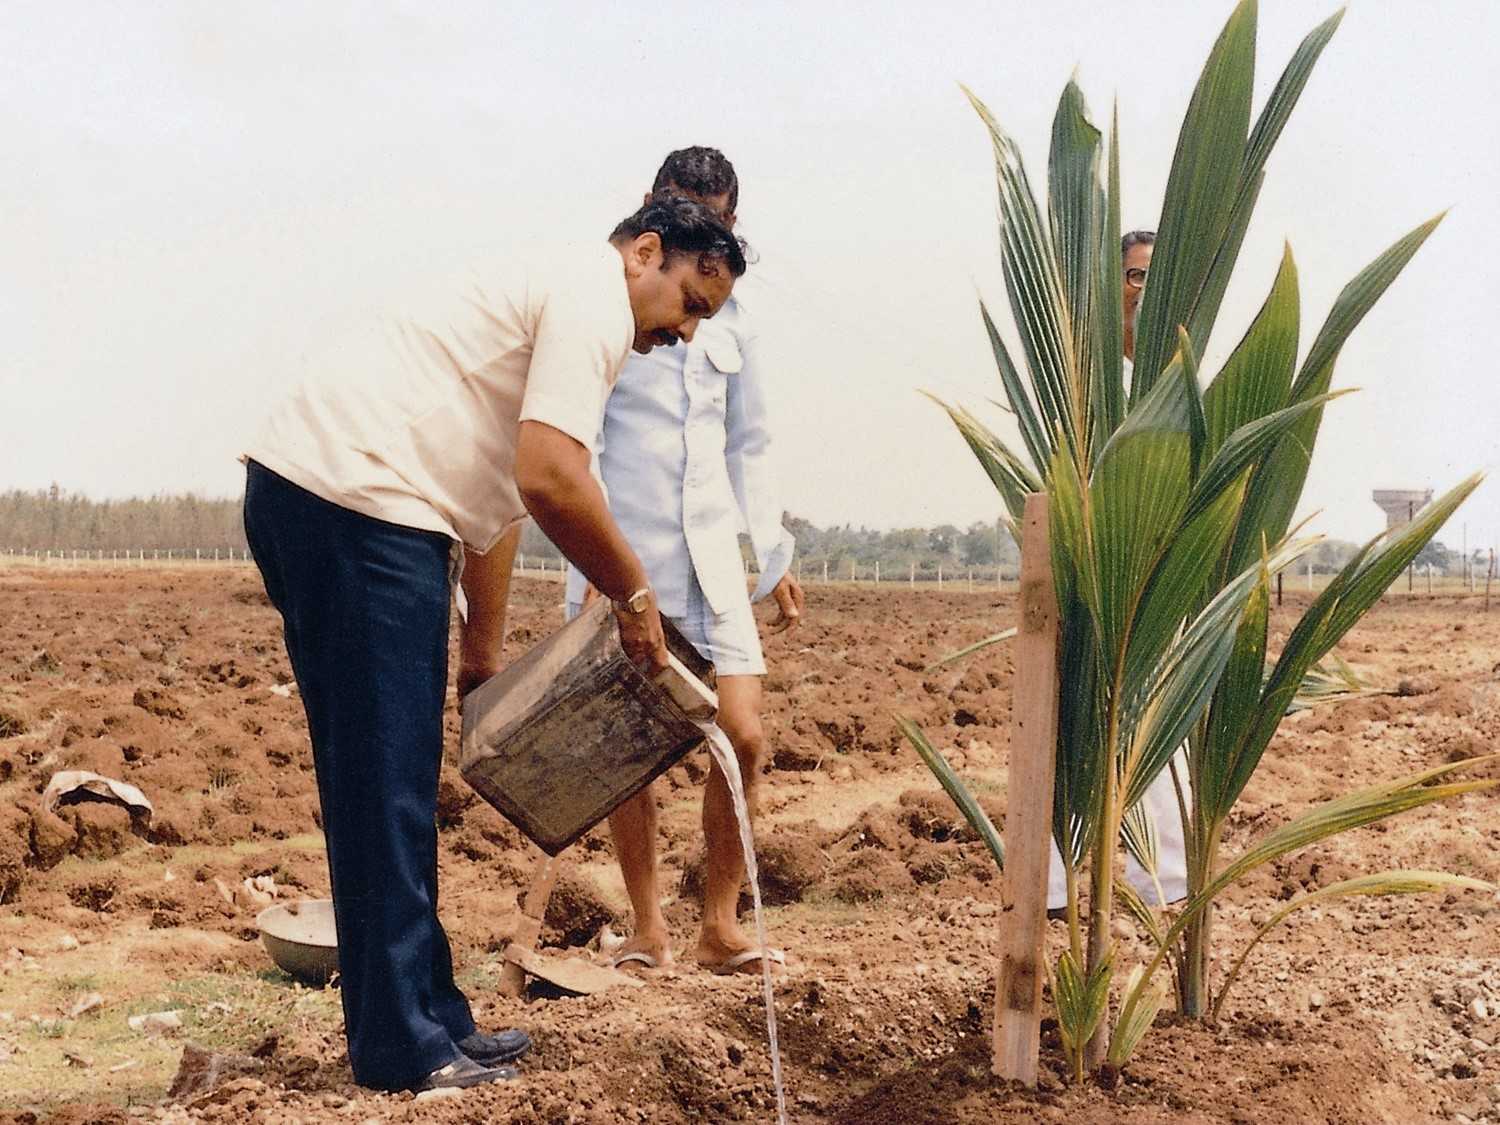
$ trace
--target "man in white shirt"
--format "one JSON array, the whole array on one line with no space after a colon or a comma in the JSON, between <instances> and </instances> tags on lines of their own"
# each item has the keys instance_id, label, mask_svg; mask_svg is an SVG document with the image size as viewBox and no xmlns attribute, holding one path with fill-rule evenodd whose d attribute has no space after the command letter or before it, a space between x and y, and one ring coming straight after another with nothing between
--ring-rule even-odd
<instances>
[{"instance_id":1,"label":"man in white shirt","mask_svg":"<svg viewBox=\"0 0 1500 1125\"><path fill-rule=\"evenodd\" d=\"M570 248L529 269L475 273L407 316L383 320L325 357L309 380L275 409L261 437L246 452L245 530L270 599L283 616L286 645L308 718L329 860L349 1055L356 1082L384 1089L465 1086L517 1076L510 1063L530 1046L523 1031L481 1035L453 978L450 948L437 916L436 792L442 747L452 575L461 559L469 610L461 641L460 693L497 671L509 577L520 525L527 513L614 603L623 645L633 659L665 668L668 654L646 571L612 518L588 466L604 400L627 355L687 339L723 305L745 265L741 244L709 209L680 200L645 206L604 239Z\"/></svg>"},{"instance_id":2,"label":"man in white shirt","mask_svg":"<svg viewBox=\"0 0 1500 1125\"><path fill-rule=\"evenodd\" d=\"M746 587L738 535L744 525L761 570L755 600L772 595L781 610L772 630L794 627L803 607L803 591L788 571L795 540L781 525L782 511L768 458L769 434L755 331L742 301L733 296L692 340L628 360L607 404L595 453L612 512L649 573L661 610L714 667L720 706L718 722L735 749L752 811L766 752L761 719L761 679L766 669ZM737 907L745 870L737 823L725 779L715 763L707 783L702 814L706 848L703 913L694 959L717 972L760 972L762 955L781 962L780 950L762 951L738 924ZM634 931L612 963L656 968L673 962L656 865L657 809L649 788L616 810L609 822L633 911ZM738 200L738 183L732 164L716 149L697 146L668 154L645 201L681 196L709 206L732 229ZM569 574L569 616L576 614L586 599L586 577L575 568Z\"/></svg>"},{"instance_id":3,"label":"man in white shirt","mask_svg":"<svg viewBox=\"0 0 1500 1125\"><path fill-rule=\"evenodd\" d=\"M1187 878L1185 844L1175 785L1169 768L1162 771L1139 801L1154 830L1156 849L1155 871L1147 871L1134 856L1126 856L1126 877L1148 904L1155 906L1175 902L1187 896ZM1135 337L1142 293L1147 280L1156 236L1151 230L1134 230L1122 236L1123 347L1127 390L1131 379ZM1066 906L1066 887L1061 856L1054 841L1052 847L1048 901L1049 911L1059 911ZM1180 751L1175 760L1181 777L1182 757ZM1184 778L1184 799L1189 799Z\"/></svg>"}]
</instances>

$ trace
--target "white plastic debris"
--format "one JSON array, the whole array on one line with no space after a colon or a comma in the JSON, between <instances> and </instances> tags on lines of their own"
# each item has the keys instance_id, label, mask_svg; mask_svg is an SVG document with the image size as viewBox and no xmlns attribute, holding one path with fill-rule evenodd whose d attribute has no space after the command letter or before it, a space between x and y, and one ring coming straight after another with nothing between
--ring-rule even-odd
<instances>
[{"instance_id":1,"label":"white plastic debris","mask_svg":"<svg viewBox=\"0 0 1500 1125\"><path fill-rule=\"evenodd\" d=\"M128 1017L127 1022L132 1030L147 1033L155 1033L182 1028L180 1011L175 1009Z\"/></svg>"},{"instance_id":2,"label":"white plastic debris","mask_svg":"<svg viewBox=\"0 0 1500 1125\"><path fill-rule=\"evenodd\" d=\"M61 803L72 803L67 799L74 794L84 793L118 803L126 807L134 818L139 815L148 820L154 813L154 807L141 790L133 785L86 770L65 770L53 774L42 796L42 808L48 812L54 812Z\"/></svg>"},{"instance_id":3,"label":"white plastic debris","mask_svg":"<svg viewBox=\"0 0 1500 1125\"><path fill-rule=\"evenodd\" d=\"M99 992L90 992L80 997L71 1005L66 1014L68 1019L75 1019L79 1016L102 1006L105 1000Z\"/></svg>"}]
</instances>

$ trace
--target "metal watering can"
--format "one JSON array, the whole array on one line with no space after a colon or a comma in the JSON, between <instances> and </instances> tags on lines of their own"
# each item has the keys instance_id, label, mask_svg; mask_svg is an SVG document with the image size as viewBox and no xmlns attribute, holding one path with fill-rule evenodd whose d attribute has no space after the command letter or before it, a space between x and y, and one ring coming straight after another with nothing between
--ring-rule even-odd
<instances>
[{"instance_id":1,"label":"metal watering can","mask_svg":"<svg viewBox=\"0 0 1500 1125\"><path fill-rule=\"evenodd\" d=\"M610 603L602 597L589 604L579 616L472 692L464 699L460 759L461 776L485 799L549 855L557 855L704 740L699 724L715 718L718 697L703 682L713 667L664 619L670 666L652 678L630 662L621 647Z\"/></svg>"}]
</instances>

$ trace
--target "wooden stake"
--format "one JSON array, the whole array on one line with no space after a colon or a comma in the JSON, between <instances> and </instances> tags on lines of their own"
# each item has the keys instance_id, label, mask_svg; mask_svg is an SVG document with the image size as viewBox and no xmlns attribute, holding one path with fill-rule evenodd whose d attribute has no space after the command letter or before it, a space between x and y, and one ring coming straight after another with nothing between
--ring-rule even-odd
<instances>
[{"instance_id":1,"label":"wooden stake","mask_svg":"<svg viewBox=\"0 0 1500 1125\"><path fill-rule=\"evenodd\" d=\"M1020 579L1020 619L1016 655L1008 790L1012 797L1006 812L1004 894L1001 921L1001 949L993 1046L994 1074L1035 1087L1038 1075L1039 1034L1058 709L1057 647L1058 612L1051 568L1047 497L1041 493L1027 496L1023 518Z\"/></svg>"},{"instance_id":2,"label":"wooden stake","mask_svg":"<svg viewBox=\"0 0 1500 1125\"><path fill-rule=\"evenodd\" d=\"M1489 550L1489 565L1486 579L1484 603L1483 611L1487 613L1489 611L1490 601L1491 584L1495 574L1496 560L1495 551L1493 547Z\"/></svg>"},{"instance_id":3,"label":"wooden stake","mask_svg":"<svg viewBox=\"0 0 1500 1125\"><path fill-rule=\"evenodd\" d=\"M521 915L506 951L507 956L500 975L499 990L503 995L515 997L523 994L525 983L525 971L509 955L512 949L530 953L535 949L539 938L547 905L562 863L559 857L547 856L538 849L539 857L530 884L523 899Z\"/></svg>"}]
</instances>

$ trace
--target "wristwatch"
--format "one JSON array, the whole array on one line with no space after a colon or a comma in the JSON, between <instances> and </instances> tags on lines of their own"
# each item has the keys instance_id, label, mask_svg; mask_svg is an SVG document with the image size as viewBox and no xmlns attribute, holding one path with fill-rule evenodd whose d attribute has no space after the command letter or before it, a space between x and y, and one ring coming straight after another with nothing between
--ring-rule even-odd
<instances>
[{"instance_id":1,"label":"wristwatch","mask_svg":"<svg viewBox=\"0 0 1500 1125\"><path fill-rule=\"evenodd\" d=\"M652 600L652 589L648 586L638 589L627 598L615 603L633 614L642 614L650 607Z\"/></svg>"}]
</instances>

